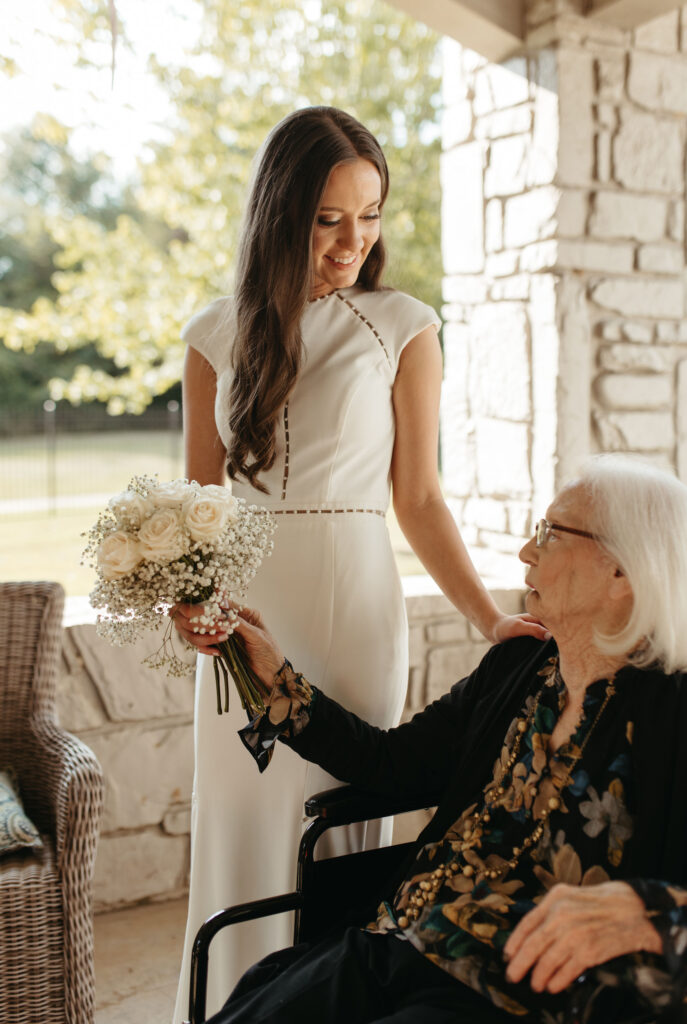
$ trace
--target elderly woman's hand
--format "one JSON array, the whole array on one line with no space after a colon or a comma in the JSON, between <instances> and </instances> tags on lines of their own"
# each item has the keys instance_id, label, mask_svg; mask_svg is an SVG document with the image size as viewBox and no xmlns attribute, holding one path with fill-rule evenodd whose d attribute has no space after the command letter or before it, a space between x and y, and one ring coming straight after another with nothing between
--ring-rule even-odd
<instances>
[{"instance_id":1,"label":"elderly woman's hand","mask_svg":"<svg viewBox=\"0 0 687 1024\"><path fill-rule=\"evenodd\" d=\"M551 889L542 902L525 916L513 932L505 946L504 955L508 961L506 976L513 983L519 982L531 969L531 986L536 992L560 993L587 969L621 955L642 950L660 954L662 950L660 937L646 915L644 904L630 886L619 880L596 885L583 887L560 884Z\"/></svg>"},{"instance_id":2,"label":"elderly woman's hand","mask_svg":"<svg viewBox=\"0 0 687 1024\"><path fill-rule=\"evenodd\" d=\"M226 606L238 615L238 621L233 625L233 632L240 637L252 668L261 680L271 687L275 676L284 662L284 657L274 639L266 628L261 617L257 611L249 609L241 609L229 601ZM200 604L178 604L171 609L169 613L179 634L189 643L196 647L200 653L216 656L221 653L216 645L227 639L232 630L232 626L228 619L219 619L209 626L202 626L199 620L204 614L204 606Z\"/></svg>"},{"instance_id":3,"label":"elderly woman's hand","mask_svg":"<svg viewBox=\"0 0 687 1024\"><path fill-rule=\"evenodd\" d=\"M275 676L282 666L285 659L280 647L268 631L259 613L250 609L242 609L238 611L239 619L234 631L241 639L247 656L253 670L256 674L268 687L272 687Z\"/></svg>"},{"instance_id":4,"label":"elderly woman's hand","mask_svg":"<svg viewBox=\"0 0 687 1024\"><path fill-rule=\"evenodd\" d=\"M503 615L496 621L489 638L493 643L497 644L514 637L529 635L541 640L548 640L551 634L535 617L526 613L515 615Z\"/></svg>"}]
</instances>

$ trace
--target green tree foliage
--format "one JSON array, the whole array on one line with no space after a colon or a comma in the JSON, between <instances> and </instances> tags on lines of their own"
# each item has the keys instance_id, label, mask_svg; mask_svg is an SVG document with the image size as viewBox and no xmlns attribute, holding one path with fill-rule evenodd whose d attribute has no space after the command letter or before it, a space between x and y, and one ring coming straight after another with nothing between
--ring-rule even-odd
<instances>
[{"instance_id":1,"label":"green tree foliage","mask_svg":"<svg viewBox=\"0 0 687 1024\"><path fill-rule=\"evenodd\" d=\"M85 361L95 368L105 369L108 365L91 346L79 353L69 352L58 336L51 342L24 338L21 334L22 312L31 309L39 299L52 301L58 294L53 285L54 261L60 249L51 229L52 223L67 222L76 215L112 229L120 212L135 208L108 174L104 158L77 160L70 149L65 129L52 118L37 117L32 127L10 132L0 140L0 204L3 214L0 224L0 305L6 307L5 314L16 321L18 328L13 343L0 348L0 403L4 406L39 406L48 395L48 380L58 375L71 376L78 364Z\"/></svg>"},{"instance_id":2,"label":"green tree foliage","mask_svg":"<svg viewBox=\"0 0 687 1024\"><path fill-rule=\"evenodd\" d=\"M115 368L111 371L81 363L69 379L52 381L53 398L108 400L111 411L138 411L180 379L184 352L178 335L183 322L211 299L230 290L242 207L255 153L271 127L291 109L310 104L330 104L346 108L372 129L384 147L391 171L391 190L382 225L391 257L387 281L438 307L440 303L440 260L438 100L439 84L438 38L425 27L377 0L295 0L288 8L282 0L247 0L240 5L226 0L197 0L203 17L200 39L183 67L152 66L174 103L168 141L154 144L154 159L139 162L140 180L133 193L137 211L122 212L111 224L88 209L48 219L55 271L50 279L56 294L38 298L28 312L0 309L0 333L9 347L28 349L45 339L74 351L90 345ZM106 4L71 6L72 20L83 12L84 36L104 27Z\"/></svg>"},{"instance_id":3,"label":"green tree foliage","mask_svg":"<svg viewBox=\"0 0 687 1024\"><path fill-rule=\"evenodd\" d=\"M53 257L60 247L51 236L49 225L54 221L67 221L75 216L83 216L112 230L119 214L126 211L136 215L135 203L111 177L106 158L101 155L78 160L71 150L67 130L51 117L39 115L30 127L9 132L0 141L0 198L3 214L0 224L0 256L2 271L0 278L0 301L3 305L26 309L41 295L56 295L50 280L54 271Z\"/></svg>"}]
</instances>

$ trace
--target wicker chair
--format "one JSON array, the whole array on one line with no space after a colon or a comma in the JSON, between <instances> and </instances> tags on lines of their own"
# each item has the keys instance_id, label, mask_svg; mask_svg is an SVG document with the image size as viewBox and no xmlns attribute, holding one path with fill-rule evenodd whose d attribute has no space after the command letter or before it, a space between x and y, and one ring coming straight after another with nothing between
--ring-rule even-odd
<instances>
[{"instance_id":1,"label":"wicker chair","mask_svg":"<svg viewBox=\"0 0 687 1024\"><path fill-rule=\"evenodd\" d=\"M55 690L61 647L64 592L58 583L0 583L0 769L10 765L16 774L26 811L41 833L44 849L0 857L0 1021L6 1024L93 1024L95 1012L92 903L91 887L103 794L102 771L92 752L78 739L59 728L55 714Z\"/></svg>"}]
</instances>

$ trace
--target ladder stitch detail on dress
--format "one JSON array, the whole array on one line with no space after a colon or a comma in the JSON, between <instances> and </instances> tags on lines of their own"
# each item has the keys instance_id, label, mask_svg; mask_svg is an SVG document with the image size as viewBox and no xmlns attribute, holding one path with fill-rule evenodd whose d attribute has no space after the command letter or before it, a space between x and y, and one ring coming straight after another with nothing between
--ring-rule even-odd
<instances>
[{"instance_id":1,"label":"ladder stitch detail on dress","mask_svg":"<svg viewBox=\"0 0 687 1024\"><path fill-rule=\"evenodd\" d=\"M290 449L289 434L288 411L288 400L284 407L284 420L285 442L285 457L281 499L285 501L287 483L289 472L289 459Z\"/></svg>"},{"instance_id":2,"label":"ladder stitch detail on dress","mask_svg":"<svg viewBox=\"0 0 687 1024\"><path fill-rule=\"evenodd\" d=\"M373 325L351 301L337 292L337 297L346 304L363 323L368 327L379 343L390 367L392 367L390 356L384 343L380 335L377 330Z\"/></svg>"},{"instance_id":3,"label":"ladder stitch detail on dress","mask_svg":"<svg viewBox=\"0 0 687 1024\"><path fill-rule=\"evenodd\" d=\"M271 509L272 514L277 515L314 515L329 514L352 513L357 513L374 514L385 518L385 512L378 509L360 508L338 508L336 509Z\"/></svg>"}]
</instances>

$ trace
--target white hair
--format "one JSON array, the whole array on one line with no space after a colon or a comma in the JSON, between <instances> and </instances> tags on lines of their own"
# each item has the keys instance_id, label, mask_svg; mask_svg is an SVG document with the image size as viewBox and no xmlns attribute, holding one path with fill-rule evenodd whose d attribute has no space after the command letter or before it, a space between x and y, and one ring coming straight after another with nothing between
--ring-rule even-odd
<instances>
[{"instance_id":1,"label":"white hair","mask_svg":"<svg viewBox=\"0 0 687 1024\"><path fill-rule=\"evenodd\" d=\"M630 455L604 454L589 459L576 481L588 491L591 500L589 528L602 538L601 544L628 579L633 593L633 608L628 621L621 631L611 636L597 634L597 647L609 654L631 653L632 663L644 668L658 662L666 673L687 670L687 487L668 472Z\"/></svg>"}]
</instances>

